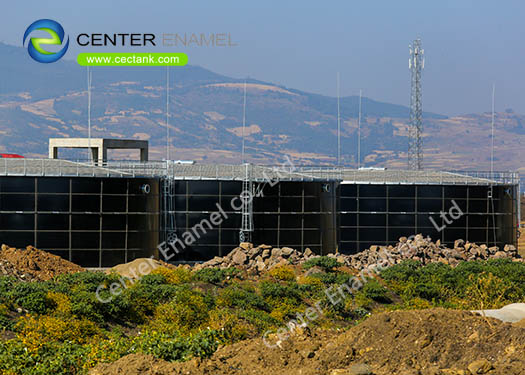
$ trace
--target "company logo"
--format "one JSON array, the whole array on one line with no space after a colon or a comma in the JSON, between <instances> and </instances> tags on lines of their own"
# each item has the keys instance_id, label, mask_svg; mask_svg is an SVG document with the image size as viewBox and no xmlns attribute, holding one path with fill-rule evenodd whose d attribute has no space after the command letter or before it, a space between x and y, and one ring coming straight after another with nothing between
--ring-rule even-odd
<instances>
[{"instance_id":1,"label":"company logo","mask_svg":"<svg viewBox=\"0 0 525 375\"><path fill-rule=\"evenodd\" d=\"M58 22L48 19L41 19L32 23L26 30L24 34L23 41L24 46L26 40L30 33L36 30L41 30L47 32L52 38L30 38L30 42L28 44L28 53L33 59L41 63L50 63L58 61L66 52L69 45L69 36L67 39L65 44L62 49L56 52L50 52L41 47L46 44L49 45L62 45L64 38L64 29Z\"/></svg>"}]
</instances>

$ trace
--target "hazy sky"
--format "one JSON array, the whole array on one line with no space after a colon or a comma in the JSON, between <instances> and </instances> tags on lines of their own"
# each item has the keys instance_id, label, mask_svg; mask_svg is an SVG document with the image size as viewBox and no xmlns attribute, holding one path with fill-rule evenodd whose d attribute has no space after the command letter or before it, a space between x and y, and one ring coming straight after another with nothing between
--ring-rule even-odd
<instances>
[{"instance_id":1,"label":"hazy sky","mask_svg":"<svg viewBox=\"0 0 525 375\"><path fill-rule=\"evenodd\" d=\"M217 1L139 1L133 0L47 1L3 1L0 15L1 41L21 46L23 33L28 25L39 18L50 18L60 22L71 37L83 32L90 33L230 33L237 47L198 47L169 49L188 53L190 64L199 65L219 73L239 78L247 76L311 92L336 95L336 72L341 71L341 95L355 95L361 87L365 95L374 99L400 104L409 104L408 44L416 37L422 37L426 60L423 82L424 110L450 115L490 111L492 83L496 83L496 110L512 109L525 114L524 72L525 68L525 1L452 0L314 1L307 0L287 1L282 0L248 1L229 0ZM74 59L79 49L72 42L66 58ZM100 51L110 52L107 48Z\"/></svg>"}]
</instances>

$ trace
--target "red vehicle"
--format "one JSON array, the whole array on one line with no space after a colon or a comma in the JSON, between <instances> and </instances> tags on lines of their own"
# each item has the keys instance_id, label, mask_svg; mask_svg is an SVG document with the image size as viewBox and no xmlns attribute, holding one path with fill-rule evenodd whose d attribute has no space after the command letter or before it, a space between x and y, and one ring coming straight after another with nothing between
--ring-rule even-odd
<instances>
[{"instance_id":1,"label":"red vehicle","mask_svg":"<svg viewBox=\"0 0 525 375\"><path fill-rule=\"evenodd\" d=\"M0 153L0 158L24 158L23 156L16 154L10 154Z\"/></svg>"}]
</instances>

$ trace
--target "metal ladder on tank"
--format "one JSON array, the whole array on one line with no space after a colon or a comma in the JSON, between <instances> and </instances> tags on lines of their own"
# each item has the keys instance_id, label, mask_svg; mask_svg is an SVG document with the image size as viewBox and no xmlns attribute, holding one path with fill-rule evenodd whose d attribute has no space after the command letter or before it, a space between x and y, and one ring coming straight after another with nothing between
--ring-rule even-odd
<instances>
[{"instance_id":1,"label":"metal ladder on tank","mask_svg":"<svg viewBox=\"0 0 525 375\"><path fill-rule=\"evenodd\" d=\"M242 199L241 222L241 226L239 234L239 238L240 242L252 242L252 234L254 230L253 217L253 200L254 196L253 191L253 182L251 172L251 166L248 162L245 165L245 172L242 184L241 201Z\"/></svg>"},{"instance_id":2,"label":"metal ladder on tank","mask_svg":"<svg viewBox=\"0 0 525 375\"><path fill-rule=\"evenodd\" d=\"M163 192L162 201L163 213L164 239L167 245L174 243L177 238L176 230L175 209L175 204L174 200L175 192L175 181L173 177L172 170L170 165L170 161L166 161L167 165L166 172L166 176L162 179L163 187Z\"/></svg>"}]
</instances>

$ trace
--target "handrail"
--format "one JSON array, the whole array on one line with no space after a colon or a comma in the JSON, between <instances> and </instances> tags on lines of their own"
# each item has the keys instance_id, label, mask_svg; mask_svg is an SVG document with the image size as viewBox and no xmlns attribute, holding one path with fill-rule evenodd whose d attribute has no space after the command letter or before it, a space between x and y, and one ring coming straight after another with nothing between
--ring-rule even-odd
<instances>
[{"instance_id":1,"label":"handrail","mask_svg":"<svg viewBox=\"0 0 525 375\"><path fill-rule=\"evenodd\" d=\"M50 176L133 177L149 177L195 179L226 179L243 180L243 164L193 164L179 163L172 161L151 161L147 162L129 161L105 161L100 163L86 162L77 162L60 159L11 159L5 158L0 168L0 175L8 176ZM390 183L455 184L519 184L521 178L517 172L507 171L490 172L486 171L443 171L427 170L419 171L387 169L383 170L342 168L325 166L271 166L251 165L254 172L254 181L262 180L268 176L282 180L292 181L296 180L307 181L315 180L352 181L358 183Z\"/></svg>"}]
</instances>

